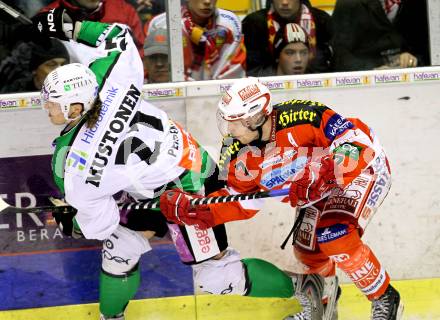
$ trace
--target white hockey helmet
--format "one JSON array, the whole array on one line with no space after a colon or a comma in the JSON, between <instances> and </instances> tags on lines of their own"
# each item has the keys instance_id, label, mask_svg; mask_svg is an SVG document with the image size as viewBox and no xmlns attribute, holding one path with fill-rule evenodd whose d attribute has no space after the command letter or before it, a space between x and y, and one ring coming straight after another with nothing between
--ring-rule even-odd
<instances>
[{"instance_id":1,"label":"white hockey helmet","mask_svg":"<svg viewBox=\"0 0 440 320\"><path fill-rule=\"evenodd\" d=\"M98 91L99 87L94 73L87 67L79 63L72 63L60 67L49 73L45 80L41 91L42 105L44 106L46 102L52 102L59 103L65 119L70 121L69 116L70 105L74 103L82 103L84 110L83 112L87 112L91 107L98 95Z\"/></svg>"},{"instance_id":2,"label":"white hockey helmet","mask_svg":"<svg viewBox=\"0 0 440 320\"><path fill-rule=\"evenodd\" d=\"M272 97L269 89L256 78L252 77L239 79L224 93L218 105L217 114L217 120L219 129L223 135L228 135L227 122L243 119L247 119L259 114L267 116L272 112Z\"/></svg>"},{"instance_id":3,"label":"white hockey helmet","mask_svg":"<svg viewBox=\"0 0 440 320\"><path fill-rule=\"evenodd\" d=\"M224 93L218 105L218 109L224 119L229 121L233 121L239 119L245 119L254 115L262 111L268 116L272 111L271 94L267 86L258 81L258 79L253 77L249 77L247 78L239 79Z\"/></svg>"}]
</instances>

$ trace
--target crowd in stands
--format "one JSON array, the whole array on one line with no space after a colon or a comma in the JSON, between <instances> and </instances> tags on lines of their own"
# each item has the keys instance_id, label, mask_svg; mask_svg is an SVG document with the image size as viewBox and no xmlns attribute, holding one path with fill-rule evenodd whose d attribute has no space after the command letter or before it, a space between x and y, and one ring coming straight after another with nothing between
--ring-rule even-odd
<instances>
[{"instance_id":1,"label":"crowd in stands","mask_svg":"<svg viewBox=\"0 0 440 320\"><path fill-rule=\"evenodd\" d=\"M404 68L430 65L428 21L426 0L336 0L333 12L329 13L312 6L310 0L268 0L265 8L239 18L233 12L216 7L216 0L181 0L184 67L186 80L203 80L237 78L248 76L268 76L395 68ZM110 23L114 22L126 24L130 27L140 54L144 61L146 83L169 82L170 78L168 55L168 39L164 0L36 0L32 1L16 0L4 1L24 14L31 17L39 12L62 6L73 20L89 20ZM1 23L0 44L0 93L13 92L38 91L44 76L54 68L65 63L80 61L67 42L51 41L43 42L33 37L26 25L19 23L4 12L0 12Z\"/></svg>"}]
</instances>

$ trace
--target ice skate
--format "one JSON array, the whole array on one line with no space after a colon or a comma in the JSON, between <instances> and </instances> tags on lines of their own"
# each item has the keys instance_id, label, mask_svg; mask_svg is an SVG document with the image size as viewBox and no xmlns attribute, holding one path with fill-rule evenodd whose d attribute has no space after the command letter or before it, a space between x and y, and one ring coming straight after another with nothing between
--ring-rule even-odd
<instances>
[{"instance_id":1,"label":"ice skate","mask_svg":"<svg viewBox=\"0 0 440 320\"><path fill-rule=\"evenodd\" d=\"M125 320L125 317L123 312L111 317L107 317L102 314L100 314L100 320Z\"/></svg>"},{"instance_id":2,"label":"ice skate","mask_svg":"<svg viewBox=\"0 0 440 320\"><path fill-rule=\"evenodd\" d=\"M403 304L400 299L400 295L398 291L394 289L390 284L386 290L384 294L379 298L372 302L372 307L371 320L400 320L403 312Z\"/></svg>"}]
</instances>

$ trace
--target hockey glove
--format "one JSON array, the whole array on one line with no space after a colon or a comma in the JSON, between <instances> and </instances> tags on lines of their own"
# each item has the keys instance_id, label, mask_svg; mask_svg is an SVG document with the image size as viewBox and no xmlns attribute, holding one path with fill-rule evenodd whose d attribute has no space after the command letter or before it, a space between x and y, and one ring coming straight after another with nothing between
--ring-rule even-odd
<instances>
[{"instance_id":1,"label":"hockey glove","mask_svg":"<svg viewBox=\"0 0 440 320\"><path fill-rule=\"evenodd\" d=\"M70 16L65 13L65 9L58 8L54 8L44 12L39 13L32 18L33 26L39 36L56 38L62 40L68 40L72 38L73 34L73 30L75 23L70 17Z\"/></svg>"},{"instance_id":2,"label":"hockey glove","mask_svg":"<svg viewBox=\"0 0 440 320\"><path fill-rule=\"evenodd\" d=\"M52 215L57 223L59 228L65 236L76 238L74 239L84 238L79 226L74 218L77 212L76 208L70 207L63 207L67 205L63 200L51 197L50 200L55 206L52 212Z\"/></svg>"},{"instance_id":3,"label":"hockey glove","mask_svg":"<svg viewBox=\"0 0 440 320\"><path fill-rule=\"evenodd\" d=\"M299 177L292 182L289 192L289 198L292 207L303 206L307 204L318 200L324 197L329 190L337 186L334 169L334 160L329 156L321 158L321 162L314 162L312 161L308 163Z\"/></svg>"},{"instance_id":4,"label":"hockey glove","mask_svg":"<svg viewBox=\"0 0 440 320\"><path fill-rule=\"evenodd\" d=\"M190 200L193 198L200 198L201 196L190 194L177 189L168 190L163 193L160 198L160 207L161 211L168 220L180 225L195 225L201 229L207 229L215 225L213 215L208 205L198 205L191 208Z\"/></svg>"}]
</instances>

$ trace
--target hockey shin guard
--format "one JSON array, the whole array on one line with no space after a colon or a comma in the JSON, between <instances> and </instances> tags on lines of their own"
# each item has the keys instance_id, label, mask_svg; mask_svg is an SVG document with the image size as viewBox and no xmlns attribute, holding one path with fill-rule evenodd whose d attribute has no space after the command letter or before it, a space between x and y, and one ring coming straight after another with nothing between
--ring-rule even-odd
<instances>
[{"instance_id":1,"label":"hockey shin guard","mask_svg":"<svg viewBox=\"0 0 440 320\"><path fill-rule=\"evenodd\" d=\"M105 316L110 317L122 313L125 309L130 299L132 299L137 291L140 283L140 272L137 264L136 267L126 275L120 276L111 275L101 270L100 279L100 312Z\"/></svg>"},{"instance_id":2,"label":"hockey shin guard","mask_svg":"<svg viewBox=\"0 0 440 320\"><path fill-rule=\"evenodd\" d=\"M347 234L335 240L320 243L319 245L321 250L335 261L337 265L367 297L370 300L380 297L385 291L390 281L389 276L368 246L362 242L357 231L353 230Z\"/></svg>"},{"instance_id":3,"label":"hockey shin guard","mask_svg":"<svg viewBox=\"0 0 440 320\"><path fill-rule=\"evenodd\" d=\"M241 259L246 269L246 274L249 285L249 289L246 295L256 297L270 297L289 298L293 296L294 290L292 280L289 276L274 265L261 259L250 258L248 259Z\"/></svg>"}]
</instances>

